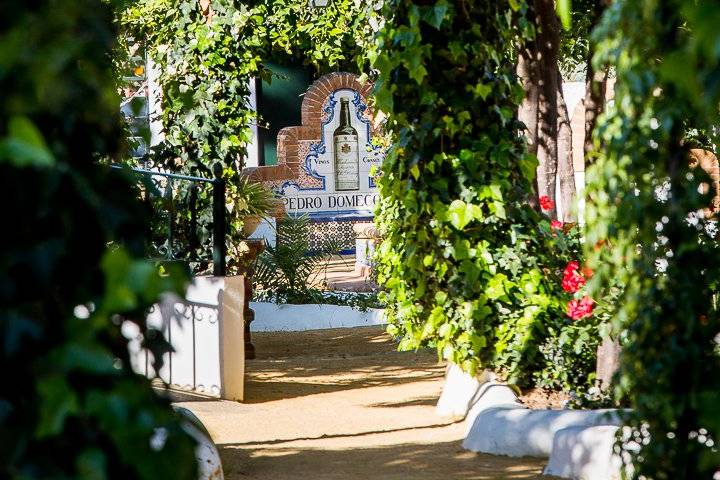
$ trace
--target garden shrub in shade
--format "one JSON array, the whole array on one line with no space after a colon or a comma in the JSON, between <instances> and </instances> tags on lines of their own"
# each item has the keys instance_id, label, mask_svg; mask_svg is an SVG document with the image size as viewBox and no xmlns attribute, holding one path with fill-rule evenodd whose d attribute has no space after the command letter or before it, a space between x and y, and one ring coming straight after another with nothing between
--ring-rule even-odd
<instances>
[{"instance_id":1,"label":"garden shrub in shade","mask_svg":"<svg viewBox=\"0 0 720 480\"><path fill-rule=\"evenodd\" d=\"M0 6L0 189L3 193L3 234L0 243L0 360L5 369L0 388L0 477L18 479L196 479L195 442L184 433L180 418L153 392L149 380L131 372L126 340L121 333L121 322L135 322L144 330L145 311L163 291L183 289L184 276L158 274L156 267L138 259L145 253L147 212L139 206L132 178L101 163L101 159L117 159L123 152L119 99L112 74L111 53L116 41L111 2L97 0L4 2ZM146 345L158 359L169 347L158 331L145 331Z\"/></svg>"},{"instance_id":2,"label":"garden shrub in shade","mask_svg":"<svg viewBox=\"0 0 720 480\"><path fill-rule=\"evenodd\" d=\"M716 28L720 7L717 2L622 0L611 3L594 35L598 43L597 65L611 64L617 72L614 100L596 131L597 164L588 171L587 248L595 274L590 282L591 292L619 279L626 286L617 303L619 311L612 317L614 329L623 333L624 340L614 394L633 408L627 419L632 441L617 445L625 460L633 462L633 478L659 479L714 479L720 477L720 376L718 290L720 283L720 245L717 232L717 220L699 215L712 201L712 179L700 169L691 170L687 148L697 141L698 133L707 132L710 144L718 145L717 126L720 122L720 86L718 78L720 31Z\"/></svg>"}]
</instances>

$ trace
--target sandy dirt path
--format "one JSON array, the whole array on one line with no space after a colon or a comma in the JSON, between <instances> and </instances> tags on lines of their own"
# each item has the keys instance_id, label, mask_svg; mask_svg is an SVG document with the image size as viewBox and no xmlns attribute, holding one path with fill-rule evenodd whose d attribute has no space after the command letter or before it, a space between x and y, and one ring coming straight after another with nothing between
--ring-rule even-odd
<instances>
[{"instance_id":1,"label":"sandy dirt path","mask_svg":"<svg viewBox=\"0 0 720 480\"><path fill-rule=\"evenodd\" d=\"M195 412L206 425L221 452L226 480L342 479L539 479L543 461L538 459L515 459L470 453L460 448L464 430L463 423L437 417L433 410L442 385L444 369L432 352L399 353L381 327L279 333L257 333L252 336L259 358L247 363L246 400L244 404L221 401L180 403Z\"/></svg>"}]
</instances>

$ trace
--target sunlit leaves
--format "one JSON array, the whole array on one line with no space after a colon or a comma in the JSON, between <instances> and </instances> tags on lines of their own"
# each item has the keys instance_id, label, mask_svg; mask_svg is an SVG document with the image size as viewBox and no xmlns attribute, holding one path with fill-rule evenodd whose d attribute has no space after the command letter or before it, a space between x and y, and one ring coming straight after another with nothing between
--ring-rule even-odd
<instances>
[{"instance_id":1,"label":"sunlit leaves","mask_svg":"<svg viewBox=\"0 0 720 480\"><path fill-rule=\"evenodd\" d=\"M556 9L562 25L564 29L568 30L570 27L572 8L572 0L558 0L556 3Z\"/></svg>"},{"instance_id":2,"label":"sunlit leaves","mask_svg":"<svg viewBox=\"0 0 720 480\"><path fill-rule=\"evenodd\" d=\"M381 200L376 220L384 239L378 251L378 280L387 290L389 331L400 338L401 350L433 345L441 357L473 372L480 367L494 367L527 384L535 371L544 369L537 347L548 337L545 323L561 328L565 320L552 285L553 270L570 251L577 253L577 239L545 254L546 240L555 248L550 230L535 232L539 218L523 203L531 191L537 159L526 154L515 114L523 93L514 72L512 50L515 40L530 36L522 28L525 2L475 2L394 0L387 3L385 13L388 17L379 39L373 66L380 72L375 91L376 105L387 114L395 143L382 168L380 183ZM586 381L586 364L576 378Z\"/></svg>"},{"instance_id":3,"label":"sunlit leaves","mask_svg":"<svg viewBox=\"0 0 720 480\"><path fill-rule=\"evenodd\" d=\"M0 361L6 367L0 405L0 478L162 478L168 475L182 480L198 478L193 441L184 433L169 404L154 393L148 380L135 374L130 367L128 348L119 326L122 321L133 322L143 332L146 309L156 301L160 291L175 291L179 281L160 276L155 266L137 259L144 254L147 212L139 203L138 194L124 172L111 171L103 161L124 155L118 97L110 57L116 34L111 11L121 2L80 0L59 5L48 0L0 6L5 28L0 43L0 126L0 182L5 202L4 220L7 225L0 254ZM155 428L163 426L169 435L162 456L153 453L148 441ZM169 346L160 335L146 345L154 354Z\"/></svg>"}]
</instances>

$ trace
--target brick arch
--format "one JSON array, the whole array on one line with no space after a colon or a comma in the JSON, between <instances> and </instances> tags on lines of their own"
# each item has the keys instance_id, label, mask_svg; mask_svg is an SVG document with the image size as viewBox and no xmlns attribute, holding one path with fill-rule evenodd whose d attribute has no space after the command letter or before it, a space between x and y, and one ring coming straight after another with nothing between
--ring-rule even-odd
<instances>
[{"instance_id":1,"label":"brick arch","mask_svg":"<svg viewBox=\"0 0 720 480\"><path fill-rule=\"evenodd\" d=\"M319 122L325 102L330 95L337 90L344 89L350 89L359 92L363 100L368 106L368 114L372 117L372 111L368 101L371 92L373 87L370 82L361 83L358 75L345 72L333 72L322 77L314 82L308 89L302 101L301 114L302 126L309 126Z\"/></svg>"},{"instance_id":2,"label":"brick arch","mask_svg":"<svg viewBox=\"0 0 720 480\"><path fill-rule=\"evenodd\" d=\"M576 172L585 172L584 144L585 140L585 112L584 101L580 101L575 107L570 117L572 137L573 155L573 170Z\"/></svg>"},{"instance_id":3,"label":"brick arch","mask_svg":"<svg viewBox=\"0 0 720 480\"><path fill-rule=\"evenodd\" d=\"M358 92L366 106L365 116L373 119L373 111L370 99L373 84L369 82L361 83L358 75L345 72L333 72L318 79L309 87L304 95L301 106L301 125L282 128L277 135L277 165L247 168L243 172L250 180L269 183L296 178L301 174L301 163L304 159L300 158L299 143L305 141L320 141L322 131L321 124L325 103L330 95L337 90L350 89Z\"/></svg>"}]
</instances>

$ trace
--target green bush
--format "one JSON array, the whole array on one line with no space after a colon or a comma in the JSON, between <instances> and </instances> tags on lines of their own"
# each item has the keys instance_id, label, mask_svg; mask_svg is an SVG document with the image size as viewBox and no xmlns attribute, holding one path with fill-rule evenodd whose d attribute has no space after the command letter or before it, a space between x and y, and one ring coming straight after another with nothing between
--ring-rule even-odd
<instances>
[{"instance_id":1,"label":"green bush","mask_svg":"<svg viewBox=\"0 0 720 480\"><path fill-rule=\"evenodd\" d=\"M567 318L566 308L570 297L561 287L563 271L570 260L582 261L579 235L574 228L561 233L542 215L529 207L537 159L527 154L516 113L524 92L515 74L513 53L520 42L532 36L524 2L440 1L431 3L408 0L392 0L385 5L386 20L373 64L380 71L375 94L378 107L388 114L387 126L395 139L379 178L381 199L376 219L383 240L377 251L378 281L385 290L390 333L401 338L400 348L435 347L442 358L455 363L472 373L478 368L494 368L513 383L566 388L583 387L592 381L592 357L598 341L596 316L576 323ZM558 358L578 369L572 376L562 372L555 362Z\"/></svg>"},{"instance_id":2,"label":"green bush","mask_svg":"<svg viewBox=\"0 0 720 480\"><path fill-rule=\"evenodd\" d=\"M253 281L256 286L256 296L261 299L282 303L300 304L315 303L323 303L323 292L319 287L321 273L331 258L339 252L339 246L334 242L327 241L315 249L311 249L309 218L305 216L294 217L289 216L278 222L275 246L267 245L257 260L253 277Z\"/></svg>"},{"instance_id":3,"label":"green bush","mask_svg":"<svg viewBox=\"0 0 720 480\"><path fill-rule=\"evenodd\" d=\"M126 340L119 331L122 321L135 322L144 331L145 310L165 291L183 289L183 276L159 276L154 266L137 259L145 253L147 211L138 203L133 180L100 164L99 158L119 159L123 152L121 123L110 56L116 40L110 1L80 0L74 1L3 2L0 7L0 186L4 194L3 222L7 226L0 242L0 358L6 374L0 386L0 478L115 479L196 478L195 443L183 432L180 419L172 412L168 403L155 395L148 380L131 372ZM146 345L157 358L169 348L158 331L145 331Z\"/></svg>"}]
</instances>

